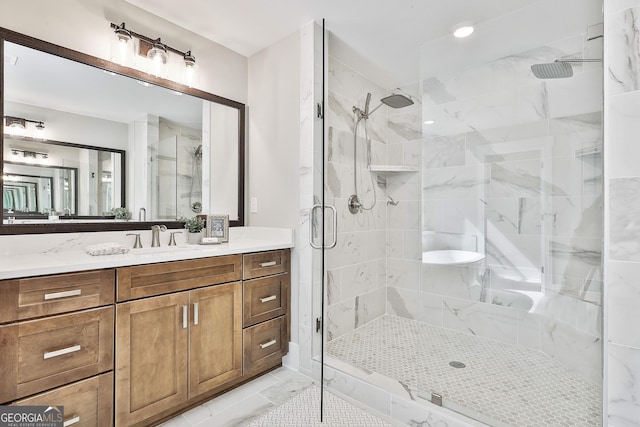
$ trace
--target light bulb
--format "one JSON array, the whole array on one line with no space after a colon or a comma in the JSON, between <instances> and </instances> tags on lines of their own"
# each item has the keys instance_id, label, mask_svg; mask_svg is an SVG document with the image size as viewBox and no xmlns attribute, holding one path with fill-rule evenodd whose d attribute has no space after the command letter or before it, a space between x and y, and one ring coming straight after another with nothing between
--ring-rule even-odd
<instances>
[{"instance_id":1,"label":"light bulb","mask_svg":"<svg viewBox=\"0 0 640 427\"><path fill-rule=\"evenodd\" d=\"M41 140L45 140L45 127L43 123L42 122L38 122L40 123L36 124L35 138Z\"/></svg>"},{"instance_id":2,"label":"light bulb","mask_svg":"<svg viewBox=\"0 0 640 427\"><path fill-rule=\"evenodd\" d=\"M190 50L185 54L184 60L183 83L189 87L193 87L198 84L198 68L195 59Z\"/></svg>"},{"instance_id":3,"label":"light bulb","mask_svg":"<svg viewBox=\"0 0 640 427\"><path fill-rule=\"evenodd\" d=\"M134 40L130 32L125 27L124 23L120 26L115 26L112 48L111 61L124 66L132 66L134 61L134 50L135 52Z\"/></svg>"},{"instance_id":4,"label":"light bulb","mask_svg":"<svg viewBox=\"0 0 640 427\"><path fill-rule=\"evenodd\" d=\"M153 45L153 47L148 51L147 56L149 60L149 68L148 73L154 76L163 78L166 76L167 70L168 54L167 56L166 47L158 40Z\"/></svg>"}]
</instances>

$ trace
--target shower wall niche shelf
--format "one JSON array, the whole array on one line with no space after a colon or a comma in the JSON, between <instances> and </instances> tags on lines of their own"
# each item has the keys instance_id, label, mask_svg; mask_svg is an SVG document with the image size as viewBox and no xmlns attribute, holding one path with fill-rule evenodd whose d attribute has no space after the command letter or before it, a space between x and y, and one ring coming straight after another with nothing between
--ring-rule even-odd
<instances>
[{"instance_id":1,"label":"shower wall niche shelf","mask_svg":"<svg viewBox=\"0 0 640 427\"><path fill-rule=\"evenodd\" d=\"M370 165L369 169L371 172L386 173L401 173L414 172L418 172L418 168L413 166L393 165Z\"/></svg>"}]
</instances>

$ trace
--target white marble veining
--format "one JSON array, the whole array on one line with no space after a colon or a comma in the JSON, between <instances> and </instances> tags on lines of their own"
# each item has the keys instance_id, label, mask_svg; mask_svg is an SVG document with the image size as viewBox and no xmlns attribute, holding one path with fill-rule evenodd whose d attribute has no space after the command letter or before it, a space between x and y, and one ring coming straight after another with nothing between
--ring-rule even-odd
<instances>
[{"instance_id":1,"label":"white marble veining","mask_svg":"<svg viewBox=\"0 0 640 427\"><path fill-rule=\"evenodd\" d=\"M640 365L638 361L640 357L640 348L628 347L613 344L609 344L608 365L609 365L608 394L608 422L609 426L618 427L636 427L640 426L640 396L639 392L640 384Z\"/></svg>"},{"instance_id":2,"label":"white marble veining","mask_svg":"<svg viewBox=\"0 0 640 427\"><path fill-rule=\"evenodd\" d=\"M640 64L640 53L637 48L638 40L640 36L640 7L634 7L606 16L606 22L608 30L606 37L606 43L608 64L607 77L607 87L609 96L632 91L640 89L640 80L639 76Z\"/></svg>"},{"instance_id":3,"label":"white marble veining","mask_svg":"<svg viewBox=\"0 0 640 427\"><path fill-rule=\"evenodd\" d=\"M156 248L147 247L143 238L144 249L132 249L126 254L95 256L88 255L84 249L87 245L102 242L114 242L128 246L132 246L131 238L125 236L126 232L84 233L45 235L20 235L0 237L5 250L0 262L0 279L16 278L103 268L107 268L208 257L289 248L294 246L293 233L291 229L254 227L230 227L230 242L217 245L181 245L174 248L167 246Z\"/></svg>"},{"instance_id":4,"label":"white marble veining","mask_svg":"<svg viewBox=\"0 0 640 427\"><path fill-rule=\"evenodd\" d=\"M631 347L640 348L640 335L635 328L629 326L640 324L640 289L640 263L615 261L610 261L608 275L609 279L608 286L608 307L609 339L615 343Z\"/></svg>"},{"instance_id":5,"label":"white marble veining","mask_svg":"<svg viewBox=\"0 0 640 427\"><path fill-rule=\"evenodd\" d=\"M609 256L612 260L631 261L640 262L640 224L638 221L638 212L640 212L640 177L633 177L629 178L609 179L609 201L610 223L610 247Z\"/></svg>"}]
</instances>

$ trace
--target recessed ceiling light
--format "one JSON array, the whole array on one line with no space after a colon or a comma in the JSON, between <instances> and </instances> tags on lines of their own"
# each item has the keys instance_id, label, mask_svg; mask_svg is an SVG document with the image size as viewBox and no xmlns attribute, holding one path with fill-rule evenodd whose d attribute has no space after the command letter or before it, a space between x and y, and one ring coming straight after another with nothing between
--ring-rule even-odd
<instances>
[{"instance_id":1,"label":"recessed ceiling light","mask_svg":"<svg viewBox=\"0 0 640 427\"><path fill-rule=\"evenodd\" d=\"M455 28L453 32L453 35L458 38L463 38L467 37L473 33L474 31L474 27L470 25L463 25Z\"/></svg>"},{"instance_id":2,"label":"recessed ceiling light","mask_svg":"<svg viewBox=\"0 0 640 427\"><path fill-rule=\"evenodd\" d=\"M426 120L425 119L424 124L429 125L431 125L435 123L435 121L433 120Z\"/></svg>"}]
</instances>

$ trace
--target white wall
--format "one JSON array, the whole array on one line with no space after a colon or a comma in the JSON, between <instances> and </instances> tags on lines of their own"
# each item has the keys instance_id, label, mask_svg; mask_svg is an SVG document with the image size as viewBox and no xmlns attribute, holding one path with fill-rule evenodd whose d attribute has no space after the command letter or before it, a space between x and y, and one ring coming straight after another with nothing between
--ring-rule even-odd
<instances>
[{"instance_id":1,"label":"white wall","mask_svg":"<svg viewBox=\"0 0 640 427\"><path fill-rule=\"evenodd\" d=\"M300 94L299 85L300 53L300 36L297 32L250 57L248 63L248 130L246 186L248 200L254 197L258 199L258 213L250 213L250 203L246 205L247 225L297 228L299 217L299 167ZM298 257L297 248L293 248L292 255L291 299L292 303L292 342L298 342L297 324L298 320Z\"/></svg>"}]
</instances>

